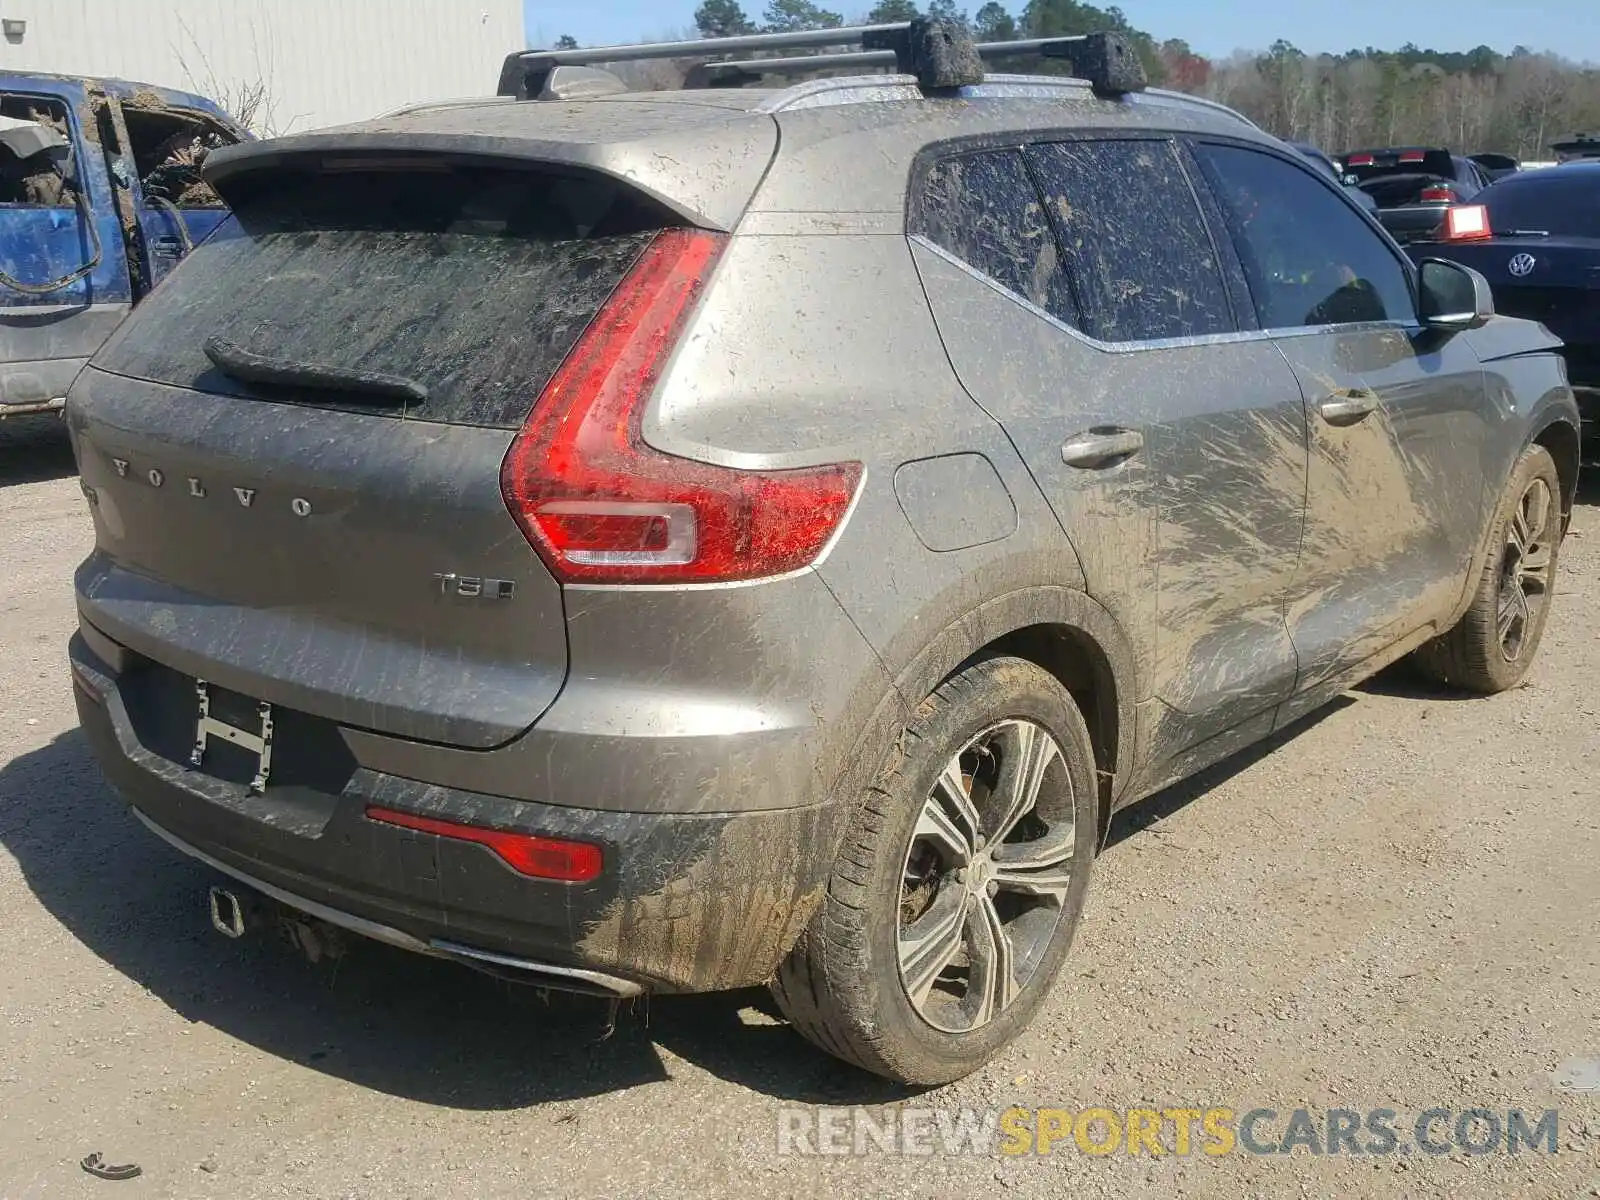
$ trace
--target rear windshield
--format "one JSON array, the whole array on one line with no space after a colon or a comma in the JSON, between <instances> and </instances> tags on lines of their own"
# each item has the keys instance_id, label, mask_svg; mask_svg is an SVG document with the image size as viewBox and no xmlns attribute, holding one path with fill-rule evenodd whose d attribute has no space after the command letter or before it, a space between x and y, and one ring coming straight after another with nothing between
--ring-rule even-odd
<instances>
[{"instance_id":1,"label":"rear windshield","mask_svg":"<svg viewBox=\"0 0 1600 1200\"><path fill-rule=\"evenodd\" d=\"M414 161L403 171L371 168L279 176L271 192L250 198L145 301L94 361L108 371L205 392L457 424L515 427L664 219L624 186L604 179L479 167L420 169ZM402 384L379 395L346 381L376 377ZM216 346L232 348L218 365Z\"/></svg>"},{"instance_id":2,"label":"rear windshield","mask_svg":"<svg viewBox=\"0 0 1600 1200\"><path fill-rule=\"evenodd\" d=\"M1368 195L1382 208L1394 208L1420 203L1423 191L1442 186L1450 182L1434 176L1413 174L1385 176L1359 183L1360 189Z\"/></svg>"},{"instance_id":3,"label":"rear windshield","mask_svg":"<svg viewBox=\"0 0 1600 1200\"><path fill-rule=\"evenodd\" d=\"M1555 236L1600 238L1600 170L1577 169L1573 175L1563 176L1568 167L1555 167L1502 180L1480 193L1475 202L1485 205L1489 211L1491 228L1497 232L1543 232Z\"/></svg>"}]
</instances>

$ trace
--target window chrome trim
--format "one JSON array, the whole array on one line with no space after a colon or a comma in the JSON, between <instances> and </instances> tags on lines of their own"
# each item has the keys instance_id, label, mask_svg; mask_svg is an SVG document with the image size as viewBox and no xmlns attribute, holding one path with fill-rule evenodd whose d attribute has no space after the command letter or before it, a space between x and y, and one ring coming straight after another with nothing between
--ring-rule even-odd
<instances>
[{"instance_id":1,"label":"window chrome trim","mask_svg":"<svg viewBox=\"0 0 1600 1200\"><path fill-rule=\"evenodd\" d=\"M910 240L1090 348L1110 354L1127 354L1171 349L1317 336L1393 330L1414 333L1423 328L1415 322L1393 321L1282 327L1273 329L1239 330L1223 333L1118 342L1105 342L1071 325L990 277L920 233L908 235Z\"/></svg>"}]
</instances>

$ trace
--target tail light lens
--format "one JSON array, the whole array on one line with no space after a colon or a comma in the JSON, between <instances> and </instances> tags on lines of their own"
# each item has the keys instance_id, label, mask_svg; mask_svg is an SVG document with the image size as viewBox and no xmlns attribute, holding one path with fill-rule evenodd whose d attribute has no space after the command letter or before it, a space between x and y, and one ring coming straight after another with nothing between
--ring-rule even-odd
<instances>
[{"instance_id":1,"label":"tail light lens","mask_svg":"<svg viewBox=\"0 0 1600 1200\"><path fill-rule=\"evenodd\" d=\"M719 582L766 578L814 563L841 525L854 499L864 469L859 462L768 472L738 470L664 454L646 445L641 432L641 414L727 241L721 234L672 229L656 236L546 388L502 463L501 484L505 502L530 542L556 576L566 582L649 583Z\"/></svg>"},{"instance_id":2,"label":"tail light lens","mask_svg":"<svg viewBox=\"0 0 1600 1200\"><path fill-rule=\"evenodd\" d=\"M1346 161L1347 167L1370 167L1375 165L1375 156L1371 154L1353 154L1348 157Z\"/></svg>"},{"instance_id":3,"label":"tail light lens","mask_svg":"<svg viewBox=\"0 0 1600 1200\"><path fill-rule=\"evenodd\" d=\"M1420 164L1426 161L1426 153L1421 151L1407 151L1400 153L1398 161L1402 164Z\"/></svg>"},{"instance_id":4,"label":"tail light lens","mask_svg":"<svg viewBox=\"0 0 1600 1200\"><path fill-rule=\"evenodd\" d=\"M601 847L592 844L490 829L368 805L364 814L371 820L415 831L486 846L519 873L532 877L575 883L588 882L598 877L604 864Z\"/></svg>"},{"instance_id":5,"label":"tail light lens","mask_svg":"<svg viewBox=\"0 0 1600 1200\"><path fill-rule=\"evenodd\" d=\"M1451 188L1445 186L1426 187L1421 191L1419 199L1424 203L1436 202L1449 203L1454 199L1454 194Z\"/></svg>"},{"instance_id":6,"label":"tail light lens","mask_svg":"<svg viewBox=\"0 0 1600 1200\"><path fill-rule=\"evenodd\" d=\"M1443 240L1453 242L1488 240L1493 236L1487 208L1481 205L1452 207L1447 211L1443 228Z\"/></svg>"}]
</instances>

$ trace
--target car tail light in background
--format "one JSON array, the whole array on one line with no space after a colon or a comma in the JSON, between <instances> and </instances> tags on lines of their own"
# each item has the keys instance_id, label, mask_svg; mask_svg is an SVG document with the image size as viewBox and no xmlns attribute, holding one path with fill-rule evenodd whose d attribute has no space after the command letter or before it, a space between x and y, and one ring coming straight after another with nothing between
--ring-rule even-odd
<instances>
[{"instance_id":1,"label":"car tail light in background","mask_svg":"<svg viewBox=\"0 0 1600 1200\"><path fill-rule=\"evenodd\" d=\"M371 820L409 830L484 845L522 875L562 882L588 882L598 877L604 864L601 847L588 843L562 840L515 832L495 830L368 805L364 814Z\"/></svg>"},{"instance_id":2,"label":"car tail light in background","mask_svg":"<svg viewBox=\"0 0 1600 1200\"><path fill-rule=\"evenodd\" d=\"M1348 157L1346 161L1347 167L1369 167L1375 165L1375 157L1370 154L1356 154Z\"/></svg>"},{"instance_id":3,"label":"car tail light in background","mask_svg":"<svg viewBox=\"0 0 1600 1200\"><path fill-rule=\"evenodd\" d=\"M1434 186L1425 188L1420 193L1419 200L1423 203L1450 203L1454 201L1455 197L1453 190L1447 186Z\"/></svg>"},{"instance_id":4,"label":"car tail light in background","mask_svg":"<svg viewBox=\"0 0 1600 1200\"><path fill-rule=\"evenodd\" d=\"M1453 207L1447 211L1443 228L1443 240L1454 242L1485 240L1493 237L1487 208L1481 205Z\"/></svg>"},{"instance_id":5,"label":"car tail light in background","mask_svg":"<svg viewBox=\"0 0 1600 1200\"><path fill-rule=\"evenodd\" d=\"M1426 161L1426 153L1421 151L1406 151L1399 154L1399 162L1402 164L1418 164Z\"/></svg>"},{"instance_id":6,"label":"car tail light in background","mask_svg":"<svg viewBox=\"0 0 1600 1200\"><path fill-rule=\"evenodd\" d=\"M537 400L501 467L502 495L525 535L556 576L566 582L639 583L721 582L772 577L813 564L838 530L854 499L864 467L854 463L765 472L734 469L664 454L645 444L640 427L644 408L728 239L723 235L694 230L668 230L655 237Z\"/></svg>"}]
</instances>

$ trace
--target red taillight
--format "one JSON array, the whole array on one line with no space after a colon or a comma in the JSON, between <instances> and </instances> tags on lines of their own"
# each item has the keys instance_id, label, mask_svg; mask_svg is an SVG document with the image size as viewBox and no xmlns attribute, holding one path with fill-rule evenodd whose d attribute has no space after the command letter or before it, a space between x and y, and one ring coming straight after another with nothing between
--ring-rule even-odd
<instances>
[{"instance_id":1,"label":"red taillight","mask_svg":"<svg viewBox=\"0 0 1600 1200\"><path fill-rule=\"evenodd\" d=\"M1453 207L1446 212L1442 240L1455 242L1491 239L1493 235L1487 207L1479 205Z\"/></svg>"},{"instance_id":2,"label":"red taillight","mask_svg":"<svg viewBox=\"0 0 1600 1200\"><path fill-rule=\"evenodd\" d=\"M1426 153L1421 151L1406 151L1399 154L1399 162L1402 164L1416 164L1426 162Z\"/></svg>"},{"instance_id":3,"label":"red taillight","mask_svg":"<svg viewBox=\"0 0 1600 1200\"><path fill-rule=\"evenodd\" d=\"M1349 156L1346 161L1348 167L1369 167L1375 165L1375 156L1371 154L1355 154Z\"/></svg>"},{"instance_id":4,"label":"red taillight","mask_svg":"<svg viewBox=\"0 0 1600 1200\"><path fill-rule=\"evenodd\" d=\"M814 563L846 517L863 473L859 462L768 472L738 470L667 455L644 443L640 417L727 239L703 231L673 230L658 234L570 354L534 406L502 465L502 494L525 535L558 578L571 582L683 583L746 580L779 575Z\"/></svg>"},{"instance_id":5,"label":"red taillight","mask_svg":"<svg viewBox=\"0 0 1600 1200\"><path fill-rule=\"evenodd\" d=\"M1423 188L1419 197L1420 202L1425 203L1435 202L1448 203L1454 201L1454 194L1451 188L1444 186Z\"/></svg>"},{"instance_id":6,"label":"red taillight","mask_svg":"<svg viewBox=\"0 0 1600 1200\"><path fill-rule=\"evenodd\" d=\"M533 877L564 882L588 882L599 876L603 863L602 848L591 844L488 829L369 805L364 812L369 819L407 829L487 846L519 873Z\"/></svg>"}]
</instances>

